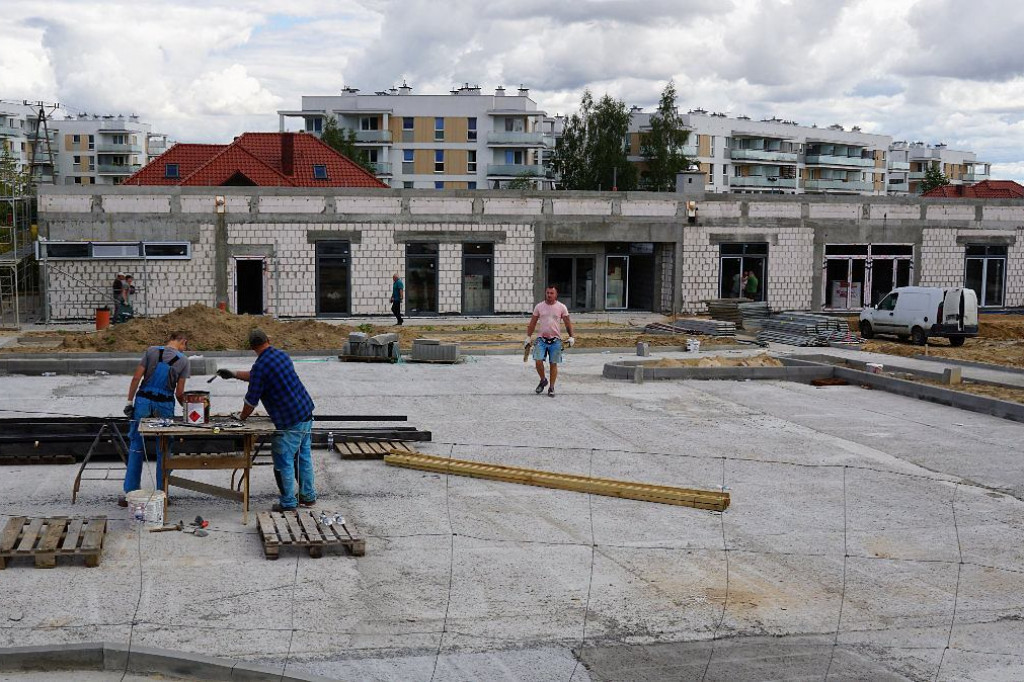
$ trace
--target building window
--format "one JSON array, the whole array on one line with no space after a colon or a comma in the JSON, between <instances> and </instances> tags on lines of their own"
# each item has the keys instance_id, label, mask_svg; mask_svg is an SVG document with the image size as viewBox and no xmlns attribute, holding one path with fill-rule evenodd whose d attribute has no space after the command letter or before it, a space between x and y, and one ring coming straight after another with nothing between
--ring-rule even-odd
<instances>
[{"instance_id":1,"label":"building window","mask_svg":"<svg viewBox=\"0 0 1024 682\"><path fill-rule=\"evenodd\" d=\"M360 130L366 131L377 130L379 129L379 119L376 117L361 117L360 120Z\"/></svg>"},{"instance_id":2,"label":"building window","mask_svg":"<svg viewBox=\"0 0 1024 682\"><path fill-rule=\"evenodd\" d=\"M469 117L467 122L468 130L467 137L468 141L477 141L477 118L473 117Z\"/></svg>"},{"instance_id":3,"label":"building window","mask_svg":"<svg viewBox=\"0 0 1024 682\"><path fill-rule=\"evenodd\" d=\"M313 164L313 171L314 179L321 180L328 180L328 174L326 165L318 164Z\"/></svg>"},{"instance_id":4,"label":"building window","mask_svg":"<svg viewBox=\"0 0 1024 682\"><path fill-rule=\"evenodd\" d=\"M73 158L73 162L76 166L81 165L81 156L79 155L74 155Z\"/></svg>"},{"instance_id":5,"label":"building window","mask_svg":"<svg viewBox=\"0 0 1024 682\"><path fill-rule=\"evenodd\" d=\"M474 150L468 150L467 155L467 173L477 173L477 152Z\"/></svg>"},{"instance_id":6,"label":"building window","mask_svg":"<svg viewBox=\"0 0 1024 682\"><path fill-rule=\"evenodd\" d=\"M524 164L524 152L521 150L505 150L505 163L511 165L520 165Z\"/></svg>"},{"instance_id":7,"label":"building window","mask_svg":"<svg viewBox=\"0 0 1024 682\"><path fill-rule=\"evenodd\" d=\"M186 242L157 242L143 244L144 254L147 259L188 259L190 256L190 243Z\"/></svg>"},{"instance_id":8,"label":"building window","mask_svg":"<svg viewBox=\"0 0 1024 682\"><path fill-rule=\"evenodd\" d=\"M60 242L39 242L37 257L47 259L150 259L189 259L191 244L187 242Z\"/></svg>"},{"instance_id":9,"label":"building window","mask_svg":"<svg viewBox=\"0 0 1024 682\"><path fill-rule=\"evenodd\" d=\"M94 140L94 135L89 135L88 138L88 149L92 151L95 147Z\"/></svg>"},{"instance_id":10,"label":"building window","mask_svg":"<svg viewBox=\"0 0 1024 682\"><path fill-rule=\"evenodd\" d=\"M319 117L314 117L316 118L307 119L307 131L319 133L322 132L323 126L323 118Z\"/></svg>"},{"instance_id":11,"label":"building window","mask_svg":"<svg viewBox=\"0 0 1024 682\"><path fill-rule=\"evenodd\" d=\"M73 134L75 135L72 135L72 140L73 144L79 144L81 141L81 136L77 134Z\"/></svg>"},{"instance_id":12,"label":"building window","mask_svg":"<svg viewBox=\"0 0 1024 682\"><path fill-rule=\"evenodd\" d=\"M990 245L968 244L965 249L965 269L964 286L974 290L977 295L979 305L985 307L998 307L1004 305L1005 278L1008 248L1003 245Z\"/></svg>"},{"instance_id":13,"label":"building window","mask_svg":"<svg viewBox=\"0 0 1024 682\"><path fill-rule=\"evenodd\" d=\"M434 155L434 173L443 173L445 169L444 166L444 150L435 150Z\"/></svg>"},{"instance_id":14,"label":"building window","mask_svg":"<svg viewBox=\"0 0 1024 682\"><path fill-rule=\"evenodd\" d=\"M413 189L414 187L414 182L412 181L403 181L403 188L406 189Z\"/></svg>"},{"instance_id":15,"label":"building window","mask_svg":"<svg viewBox=\"0 0 1024 682\"><path fill-rule=\"evenodd\" d=\"M444 132L444 117L435 117L434 134L434 141L442 141L445 139Z\"/></svg>"},{"instance_id":16,"label":"building window","mask_svg":"<svg viewBox=\"0 0 1024 682\"><path fill-rule=\"evenodd\" d=\"M766 301L768 243L722 243L720 247L720 261L719 274L721 298L745 298L756 301Z\"/></svg>"},{"instance_id":17,"label":"building window","mask_svg":"<svg viewBox=\"0 0 1024 682\"><path fill-rule=\"evenodd\" d=\"M179 178L179 165L175 163L169 163L165 165L165 169L164 178Z\"/></svg>"},{"instance_id":18,"label":"building window","mask_svg":"<svg viewBox=\"0 0 1024 682\"><path fill-rule=\"evenodd\" d=\"M414 141L414 117L402 117L402 142L410 142Z\"/></svg>"},{"instance_id":19,"label":"building window","mask_svg":"<svg viewBox=\"0 0 1024 682\"><path fill-rule=\"evenodd\" d=\"M414 174L414 150L403 150L403 159L402 172L405 174Z\"/></svg>"},{"instance_id":20,"label":"building window","mask_svg":"<svg viewBox=\"0 0 1024 682\"><path fill-rule=\"evenodd\" d=\"M443 190L445 185L446 184L442 181L435 181L434 184L434 188L438 190Z\"/></svg>"},{"instance_id":21,"label":"building window","mask_svg":"<svg viewBox=\"0 0 1024 682\"><path fill-rule=\"evenodd\" d=\"M467 184L467 188L471 190L473 190L477 189L477 182L475 181L469 181Z\"/></svg>"}]
</instances>

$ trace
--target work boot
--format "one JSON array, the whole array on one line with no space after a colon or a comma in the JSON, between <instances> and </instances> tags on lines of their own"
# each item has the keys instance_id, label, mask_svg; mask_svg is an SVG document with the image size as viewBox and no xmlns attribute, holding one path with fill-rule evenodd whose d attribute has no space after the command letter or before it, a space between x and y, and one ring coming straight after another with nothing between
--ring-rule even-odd
<instances>
[{"instance_id":1,"label":"work boot","mask_svg":"<svg viewBox=\"0 0 1024 682\"><path fill-rule=\"evenodd\" d=\"M555 398L555 393L554 386L551 386L548 390L548 396L553 398L554 396Z\"/></svg>"},{"instance_id":2,"label":"work boot","mask_svg":"<svg viewBox=\"0 0 1024 682\"><path fill-rule=\"evenodd\" d=\"M119 507L126 508L128 505L126 497L123 493L118 496L117 503Z\"/></svg>"},{"instance_id":3,"label":"work boot","mask_svg":"<svg viewBox=\"0 0 1024 682\"><path fill-rule=\"evenodd\" d=\"M296 511L296 507L287 507L289 508L282 507L280 503L274 503L272 506L272 512L281 512Z\"/></svg>"},{"instance_id":4,"label":"work boot","mask_svg":"<svg viewBox=\"0 0 1024 682\"><path fill-rule=\"evenodd\" d=\"M546 378L542 378L535 390L535 394L541 394L546 386L548 385L548 381Z\"/></svg>"}]
</instances>

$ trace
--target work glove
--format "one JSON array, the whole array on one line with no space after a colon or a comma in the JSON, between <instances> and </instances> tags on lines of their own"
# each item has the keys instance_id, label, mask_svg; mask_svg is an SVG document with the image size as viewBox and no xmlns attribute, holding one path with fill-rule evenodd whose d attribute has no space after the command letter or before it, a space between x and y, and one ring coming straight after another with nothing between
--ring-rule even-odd
<instances>
[{"instance_id":1,"label":"work glove","mask_svg":"<svg viewBox=\"0 0 1024 682\"><path fill-rule=\"evenodd\" d=\"M127 402L124 408L123 412L127 418L132 418L134 415L134 406L133 402Z\"/></svg>"},{"instance_id":2,"label":"work glove","mask_svg":"<svg viewBox=\"0 0 1024 682\"><path fill-rule=\"evenodd\" d=\"M570 336L567 340L568 347L571 348L574 346L575 341L574 337Z\"/></svg>"},{"instance_id":3,"label":"work glove","mask_svg":"<svg viewBox=\"0 0 1024 682\"><path fill-rule=\"evenodd\" d=\"M526 336L524 340L524 348L530 346L532 342L532 340L530 336Z\"/></svg>"},{"instance_id":4,"label":"work glove","mask_svg":"<svg viewBox=\"0 0 1024 682\"><path fill-rule=\"evenodd\" d=\"M225 379L232 379L236 377L235 373L233 371L226 369L218 369L216 373L220 378Z\"/></svg>"}]
</instances>

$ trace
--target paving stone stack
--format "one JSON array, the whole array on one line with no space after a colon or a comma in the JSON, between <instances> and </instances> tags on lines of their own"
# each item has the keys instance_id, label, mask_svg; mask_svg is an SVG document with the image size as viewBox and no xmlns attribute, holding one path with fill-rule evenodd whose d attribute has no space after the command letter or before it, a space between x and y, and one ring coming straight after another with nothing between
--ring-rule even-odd
<instances>
[{"instance_id":1,"label":"paving stone stack","mask_svg":"<svg viewBox=\"0 0 1024 682\"><path fill-rule=\"evenodd\" d=\"M688 333L723 337L736 336L736 323L710 319L685 318L666 323L653 323L646 326L644 332L652 334L684 334Z\"/></svg>"},{"instance_id":2,"label":"paving stone stack","mask_svg":"<svg viewBox=\"0 0 1024 682\"><path fill-rule=\"evenodd\" d=\"M397 360L400 355L398 334L392 333L381 334L371 337L361 332L352 332L342 350L342 355L357 358L370 358L384 360Z\"/></svg>"},{"instance_id":3,"label":"paving stone stack","mask_svg":"<svg viewBox=\"0 0 1024 682\"><path fill-rule=\"evenodd\" d=\"M421 338L413 341L411 360L417 362L456 363L459 359L459 348L457 343L442 343L438 340Z\"/></svg>"},{"instance_id":4,"label":"paving stone stack","mask_svg":"<svg viewBox=\"0 0 1024 682\"><path fill-rule=\"evenodd\" d=\"M712 319L732 322L739 328L755 332L762 328L763 320L769 317L770 311L767 302L757 302L742 298L724 298L705 301Z\"/></svg>"},{"instance_id":5,"label":"paving stone stack","mask_svg":"<svg viewBox=\"0 0 1024 682\"><path fill-rule=\"evenodd\" d=\"M783 312L764 320L762 329L757 335L757 341L780 343L797 346L828 346L831 342L860 343L859 337L851 333L847 322L842 318L798 312Z\"/></svg>"}]
</instances>

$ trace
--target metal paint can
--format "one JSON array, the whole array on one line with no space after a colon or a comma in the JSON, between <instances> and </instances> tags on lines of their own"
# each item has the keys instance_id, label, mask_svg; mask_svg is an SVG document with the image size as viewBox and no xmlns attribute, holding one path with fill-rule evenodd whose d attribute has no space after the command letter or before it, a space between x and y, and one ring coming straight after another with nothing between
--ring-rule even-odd
<instances>
[{"instance_id":1,"label":"metal paint can","mask_svg":"<svg viewBox=\"0 0 1024 682\"><path fill-rule=\"evenodd\" d=\"M207 391L189 391L184 394L184 418L186 423L193 424L205 424L209 422L210 416L210 393Z\"/></svg>"}]
</instances>

